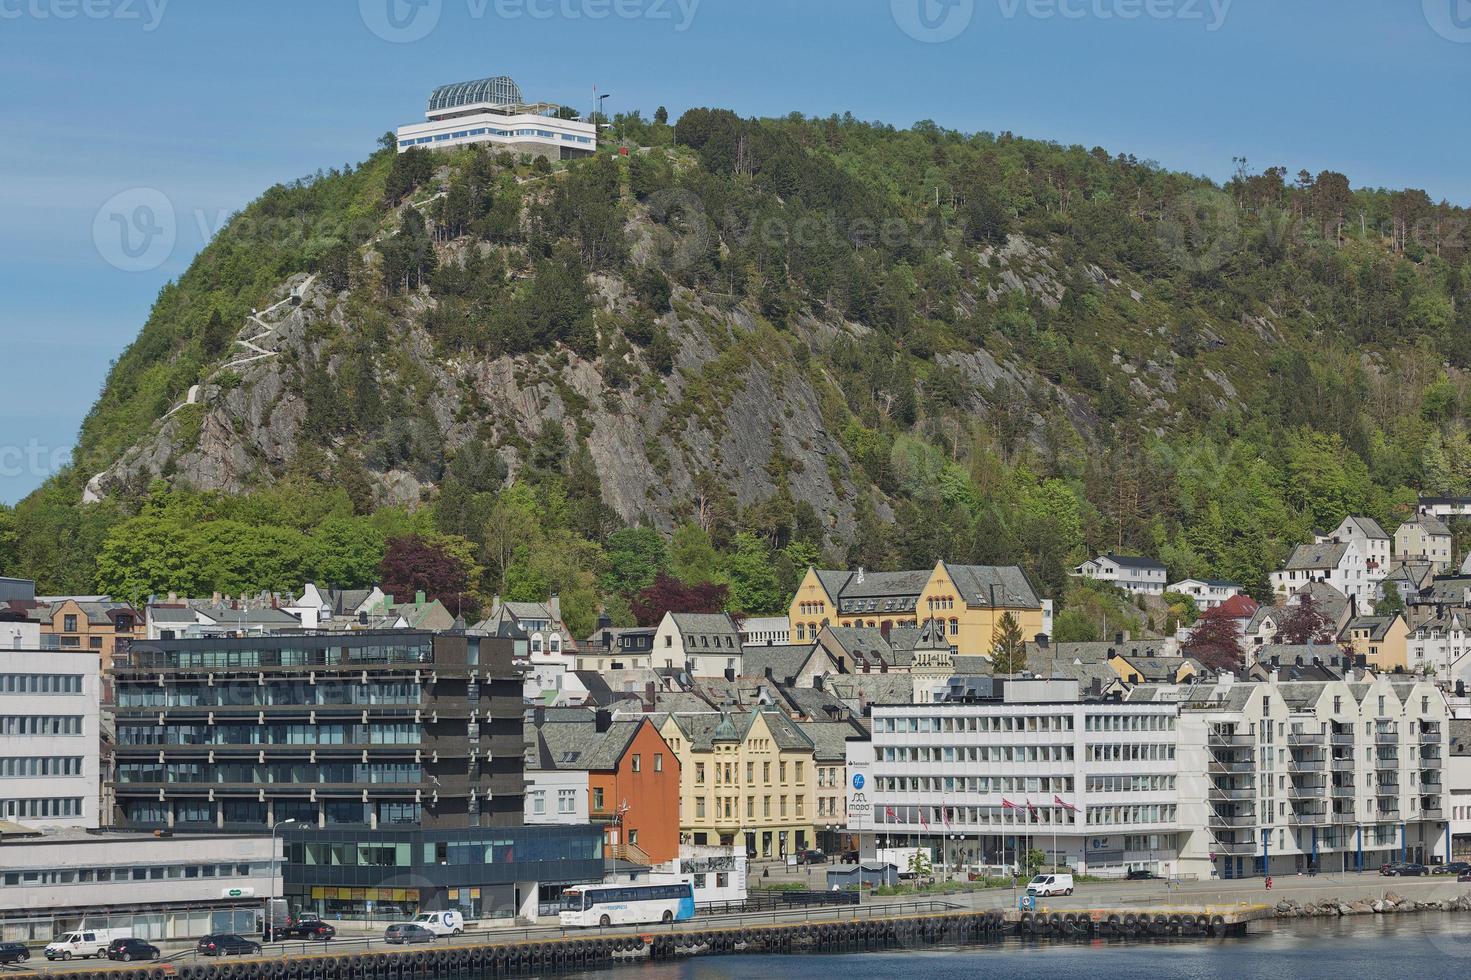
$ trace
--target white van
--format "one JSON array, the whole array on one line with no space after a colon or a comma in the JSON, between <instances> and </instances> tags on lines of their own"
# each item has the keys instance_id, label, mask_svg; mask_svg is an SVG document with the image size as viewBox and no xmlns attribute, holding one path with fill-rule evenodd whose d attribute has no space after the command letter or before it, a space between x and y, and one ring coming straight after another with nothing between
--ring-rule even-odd
<instances>
[{"instance_id":1,"label":"white van","mask_svg":"<svg viewBox=\"0 0 1471 980\"><path fill-rule=\"evenodd\" d=\"M116 939L132 938L133 934L131 928L80 930L65 934L47 945L44 949L44 954L47 960L96 957L104 958L109 945Z\"/></svg>"},{"instance_id":2,"label":"white van","mask_svg":"<svg viewBox=\"0 0 1471 980\"><path fill-rule=\"evenodd\" d=\"M1072 874L1038 874L1028 884L1026 890L1027 894L1036 897L1048 897L1060 895L1072 895L1074 888L1074 879Z\"/></svg>"},{"instance_id":3,"label":"white van","mask_svg":"<svg viewBox=\"0 0 1471 980\"><path fill-rule=\"evenodd\" d=\"M464 932L464 922L462 914L458 911L449 910L434 912L422 912L412 920L414 925L418 925L438 936L458 936Z\"/></svg>"}]
</instances>

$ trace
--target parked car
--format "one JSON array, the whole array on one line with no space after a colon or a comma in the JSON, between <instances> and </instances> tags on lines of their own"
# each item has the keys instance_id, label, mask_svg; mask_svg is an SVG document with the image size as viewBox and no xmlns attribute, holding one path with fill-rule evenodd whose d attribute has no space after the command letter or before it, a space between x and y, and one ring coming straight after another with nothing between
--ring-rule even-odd
<instances>
[{"instance_id":1,"label":"parked car","mask_svg":"<svg viewBox=\"0 0 1471 980\"><path fill-rule=\"evenodd\" d=\"M1060 895L1072 895L1074 888L1074 879L1072 874L1037 874L1028 884L1026 890L1028 895L1040 897L1048 897Z\"/></svg>"},{"instance_id":2,"label":"parked car","mask_svg":"<svg viewBox=\"0 0 1471 980\"><path fill-rule=\"evenodd\" d=\"M335 927L323 920L316 913L302 913L288 920L285 925L277 930L276 939L291 939L329 941L335 937Z\"/></svg>"},{"instance_id":3,"label":"parked car","mask_svg":"<svg viewBox=\"0 0 1471 980\"><path fill-rule=\"evenodd\" d=\"M1432 867L1431 874L1436 875L1460 875L1471 870L1471 862L1459 861L1452 861Z\"/></svg>"},{"instance_id":4,"label":"parked car","mask_svg":"<svg viewBox=\"0 0 1471 980\"><path fill-rule=\"evenodd\" d=\"M435 934L422 926L415 923L397 923L386 928L384 937L386 942L393 944L430 943L436 940Z\"/></svg>"},{"instance_id":5,"label":"parked car","mask_svg":"<svg viewBox=\"0 0 1471 980\"><path fill-rule=\"evenodd\" d=\"M823 864L827 862L828 858L825 852L819 849L812 848L800 851L797 855L798 864L807 865Z\"/></svg>"},{"instance_id":6,"label":"parked car","mask_svg":"<svg viewBox=\"0 0 1471 980\"><path fill-rule=\"evenodd\" d=\"M1393 877L1400 876L1425 876L1429 870L1425 865L1411 862L1404 862L1387 865L1381 868L1380 875Z\"/></svg>"},{"instance_id":7,"label":"parked car","mask_svg":"<svg viewBox=\"0 0 1471 980\"><path fill-rule=\"evenodd\" d=\"M196 948L197 952L206 956L237 955L255 955L261 952L261 944L235 934L212 934L199 939Z\"/></svg>"},{"instance_id":8,"label":"parked car","mask_svg":"<svg viewBox=\"0 0 1471 980\"><path fill-rule=\"evenodd\" d=\"M1460 873L1457 877L1457 882L1471 882L1471 869Z\"/></svg>"},{"instance_id":9,"label":"parked car","mask_svg":"<svg viewBox=\"0 0 1471 980\"><path fill-rule=\"evenodd\" d=\"M11 964L28 961L30 957L30 950L25 944L13 943L0 943L0 964Z\"/></svg>"},{"instance_id":10,"label":"parked car","mask_svg":"<svg viewBox=\"0 0 1471 980\"><path fill-rule=\"evenodd\" d=\"M1150 870L1144 869L1129 869L1126 874L1126 880L1159 880L1161 876Z\"/></svg>"},{"instance_id":11,"label":"parked car","mask_svg":"<svg viewBox=\"0 0 1471 980\"><path fill-rule=\"evenodd\" d=\"M108 947L106 955L109 960L129 962L136 960L156 960L160 954L159 948L140 939L134 938L115 939Z\"/></svg>"}]
</instances>

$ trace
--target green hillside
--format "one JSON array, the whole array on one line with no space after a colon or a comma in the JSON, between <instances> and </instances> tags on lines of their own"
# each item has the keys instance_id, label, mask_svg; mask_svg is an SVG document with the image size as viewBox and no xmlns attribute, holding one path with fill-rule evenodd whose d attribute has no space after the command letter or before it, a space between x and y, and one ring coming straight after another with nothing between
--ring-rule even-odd
<instances>
[{"instance_id":1,"label":"green hillside","mask_svg":"<svg viewBox=\"0 0 1471 980\"><path fill-rule=\"evenodd\" d=\"M1266 573L1311 530L1363 512L1393 527L1420 495L1471 491L1471 450L1466 437L1467 213L1414 191L1353 190L1348 176L1242 168L1225 187L1108 151L920 125L904 131L847 118L744 120L721 110L691 110L674 126L621 119L633 151L555 166L475 149L432 155L381 150L362 165L273 188L231 221L179 281L166 287L84 423L74 466L0 519L0 571L35 576L47 592L286 589L310 575L348 586L374 580L387 541L412 532L460 556L471 595L533 598L557 589L581 627L601 604L627 620L631 598L661 570L688 584L725 583L732 610L780 610L801 569L815 561L883 568L951 561L1023 563L1047 593L1064 596L1066 567L1102 548L1151 553L1173 573L1231 578L1263 591ZM1075 592L1077 636L1127 614ZM256 361L240 342L259 335L273 346Z\"/></svg>"}]
</instances>

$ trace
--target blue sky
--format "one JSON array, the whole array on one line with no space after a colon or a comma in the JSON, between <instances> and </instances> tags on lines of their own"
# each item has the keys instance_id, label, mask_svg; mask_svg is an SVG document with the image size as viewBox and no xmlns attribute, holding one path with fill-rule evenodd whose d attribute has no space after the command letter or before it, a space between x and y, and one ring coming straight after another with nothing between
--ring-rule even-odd
<instances>
[{"instance_id":1,"label":"blue sky","mask_svg":"<svg viewBox=\"0 0 1471 980\"><path fill-rule=\"evenodd\" d=\"M271 184L365 157L384 130L422 118L424 98L436 84L503 72L517 78L529 98L586 106L594 83L613 95L610 110L727 106L747 115L845 112L902 126L926 117L955 129L1002 131L1111 149L1221 179L1241 154L1254 166L1342 170L1358 185L1417 186L1461 204L1471 203L1471 135L1463 108L1471 71L1471 0L249 0L0 0L0 84L6 107L0 163L0 324L7 354L0 394L0 500L13 501L37 485L66 454L112 360L133 339L161 285L180 274L212 228ZM151 252L120 254L109 201L156 204L154 227L175 215Z\"/></svg>"}]
</instances>

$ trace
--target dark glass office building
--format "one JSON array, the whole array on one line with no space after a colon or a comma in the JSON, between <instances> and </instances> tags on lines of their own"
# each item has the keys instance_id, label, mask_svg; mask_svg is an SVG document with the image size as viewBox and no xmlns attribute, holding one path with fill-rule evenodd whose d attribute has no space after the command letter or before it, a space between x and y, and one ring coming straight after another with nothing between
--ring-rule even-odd
<instances>
[{"instance_id":1,"label":"dark glass office building","mask_svg":"<svg viewBox=\"0 0 1471 980\"><path fill-rule=\"evenodd\" d=\"M521 687L510 641L470 634L390 631L137 642L114 661L117 745L113 786L117 823L131 827L250 831L292 820L297 827L429 830L519 826L524 796Z\"/></svg>"}]
</instances>

